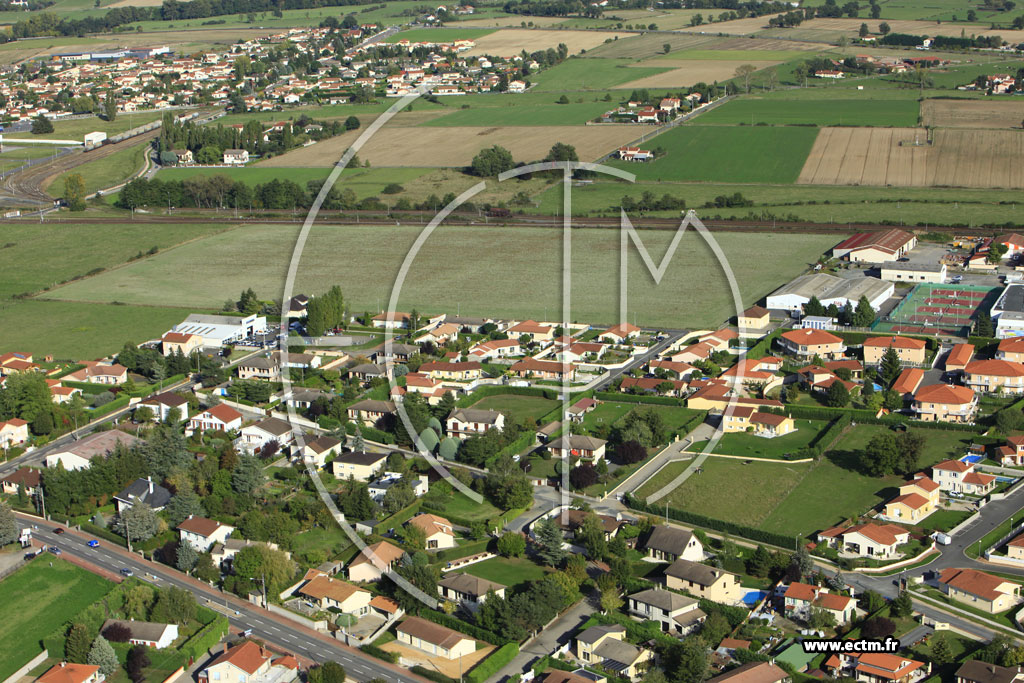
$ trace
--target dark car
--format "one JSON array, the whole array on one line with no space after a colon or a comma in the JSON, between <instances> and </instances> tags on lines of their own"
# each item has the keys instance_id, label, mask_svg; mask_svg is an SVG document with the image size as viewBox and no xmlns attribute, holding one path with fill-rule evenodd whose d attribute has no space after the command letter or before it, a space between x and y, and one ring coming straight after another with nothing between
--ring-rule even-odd
<instances>
[{"instance_id":1,"label":"dark car","mask_svg":"<svg viewBox=\"0 0 1024 683\"><path fill-rule=\"evenodd\" d=\"M65 530L62 528L57 527L54 531L55 534L61 534L65 533Z\"/></svg>"}]
</instances>

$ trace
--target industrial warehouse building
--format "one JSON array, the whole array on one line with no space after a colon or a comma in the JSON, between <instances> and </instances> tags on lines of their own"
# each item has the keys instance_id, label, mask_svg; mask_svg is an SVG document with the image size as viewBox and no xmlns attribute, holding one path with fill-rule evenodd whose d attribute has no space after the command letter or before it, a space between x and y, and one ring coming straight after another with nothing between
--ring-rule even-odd
<instances>
[{"instance_id":1,"label":"industrial warehouse building","mask_svg":"<svg viewBox=\"0 0 1024 683\"><path fill-rule=\"evenodd\" d=\"M797 312L815 296L826 307L834 304L840 308L844 308L848 305L856 306L862 296L866 296L871 306L877 310L894 293L894 284L871 277L859 277L850 279L840 278L824 273L815 273L798 277L769 295L766 302L768 309Z\"/></svg>"}]
</instances>

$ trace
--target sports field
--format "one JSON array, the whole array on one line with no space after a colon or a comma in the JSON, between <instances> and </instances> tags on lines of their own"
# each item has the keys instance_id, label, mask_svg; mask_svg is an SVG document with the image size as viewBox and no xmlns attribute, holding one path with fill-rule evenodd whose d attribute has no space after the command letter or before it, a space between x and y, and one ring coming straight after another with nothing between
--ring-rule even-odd
<instances>
[{"instance_id":1,"label":"sports field","mask_svg":"<svg viewBox=\"0 0 1024 683\"><path fill-rule=\"evenodd\" d=\"M849 100L845 99L791 100L746 96L727 103L701 116L699 120L702 125L717 124L735 125L747 124L840 126L854 124L861 126L893 126L910 127L918 124L918 103L912 100L902 99L886 100L882 99Z\"/></svg>"},{"instance_id":2,"label":"sports field","mask_svg":"<svg viewBox=\"0 0 1024 683\"><path fill-rule=\"evenodd\" d=\"M938 331L959 335L965 327L970 326L977 311L991 307L1001 290L997 288L963 285L942 285L921 283L915 286L883 322L886 330L932 334Z\"/></svg>"},{"instance_id":3,"label":"sports field","mask_svg":"<svg viewBox=\"0 0 1024 683\"><path fill-rule=\"evenodd\" d=\"M399 305L426 311L459 310L466 315L549 318L558 314L561 298L561 233L560 229L442 226L426 241L405 278ZM261 298L280 298L297 226L251 225L195 242L58 289L47 296L69 300L100 302L118 300L138 305L220 308L225 298L251 286ZM402 260L420 231L419 227L316 226L311 231L301 262L296 291L318 292L334 282L341 285L351 310L378 310L387 303ZM630 257L630 310L636 310L638 325L716 325L734 313L722 269L696 232L687 232L660 287L654 285L634 251ZM721 234L715 237L734 268L745 304L752 302L793 277L836 241L828 235ZM618 315L618 282L603 275L618 269L618 231L579 229L573 231L573 320L611 323ZM652 254L663 254L674 233L667 231L643 231L643 240ZM755 269L744 266L755 261L760 265ZM687 296L665 295L685 291Z\"/></svg>"},{"instance_id":4,"label":"sports field","mask_svg":"<svg viewBox=\"0 0 1024 683\"><path fill-rule=\"evenodd\" d=\"M818 137L797 182L811 184L919 186L930 187L966 187L1024 189L1024 169L1016 161L1024 155L1024 137L1015 131L1001 130L941 129L934 131L932 144L928 144L928 134L922 129L894 128L824 128Z\"/></svg>"},{"instance_id":5,"label":"sports field","mask_svg":"<svg viewBox=\"0 0 1024 683\"><path fill-rule=\"evenodd\" d=\"M25 567L0 581L0 602L3 606L4 617L0 622L0 677L7 678L42 650L41 640L52 633L66 621L113 589L113 583L53 556L47 555L31 562Z\"/></svg>"},{"instance_id":6,"label":"sports field","mask_svg":"<svg viewBox=\"0 0 1024 683\"><path fill-rule=\"evenodd\" d=\"M635 173L640 180L653 180L755 183L790 183L796 181L818 134L817 129L808 127L741 127L731 128L695 125L677 127L642 144L647 149L663 148L666 153L651 162L642 163L618 161L610 163Z\"/></svg>"}]
</instances>

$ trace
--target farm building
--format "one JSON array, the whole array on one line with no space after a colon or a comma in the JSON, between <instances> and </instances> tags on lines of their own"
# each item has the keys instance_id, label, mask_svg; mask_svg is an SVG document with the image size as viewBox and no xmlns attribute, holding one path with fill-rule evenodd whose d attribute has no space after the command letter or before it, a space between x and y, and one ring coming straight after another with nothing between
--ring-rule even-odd
<instances>
[{"instance_id":1,"label":"farm building","mask_svg":"<svg viewBox=\"0 0 1024 683\"><path fill-rule=\"evenodd\" d=\"M833 248L833 257L859 262L872 262L877 263L895 261L904 256L917 245L917 237L910 233L896 228L884 231L867 233L859 233L845 240Z\"/></svg>"},{"instance_id":2,"label":"farm building","mask_svg":"<svg viewBox=\"0 0 1024 683\"><path fill-rule=\"evenodd\" d=\"M904 282L918 282L943 283L947 275L947 268L945 264L924 264L905 262L888 262L880 267L880 278L885 281Z\"/></svg>"},{"instance_id":3,"label":"farm building","mask_svg":"<svg viewBox=\"0 0 1024 683\"><path fill-rule=\"evenodd\" d=\"M894 293L894 284L871 277L845 279L822 273L815 273L798 277L769 295L766 300L767 308L771 309L798 312L809 302L812 297L816 297L826 307L834 303L841 308L851 305L855 307L862 296L866 297L873 308L877 309Z\"/></svg>"}]
</instances>

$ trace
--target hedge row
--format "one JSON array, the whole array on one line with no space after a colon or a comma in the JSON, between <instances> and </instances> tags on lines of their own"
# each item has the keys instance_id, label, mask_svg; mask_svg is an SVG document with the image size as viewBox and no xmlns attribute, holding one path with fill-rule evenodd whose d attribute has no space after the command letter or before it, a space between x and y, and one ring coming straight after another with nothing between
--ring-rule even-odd
<instances>
[{"instance_id":1,"label":"hedge row","mask_svg":"<svg viewBox=\"0 0 1024 683\"><path fill-rule=\"evenodd\" d=\"M685 402L681 399L664 396L657 396L641 394L631 394L615 392L596 392L593 398L606 401L628 402L671 406L682 407Z\"/></svg>"},{"instance_id":2,"label":"hedge row","mask_svg":"<svg viewBox=\"0 0 1024 683\"><path fill-rule=\"evenodd\" d=\"M387 432L363 425L359 426L360 432L364 439L386 444L394 444L395 440L393 435ZM350 435L354 435L356 430L356 425L351 422L347 422L346 433Z\"/></svg>"},{"instance_id":3,"label":"hedge row","mask_svg":"<svg viewBox=\"0 0 1024 683\"><path fill-rule=\"evenodd\" d=\"M760 340L748 349L746 354L746 358L751 359L760 359L771 353L772 344L775 339L779 337L784 330L780 328Z\"/></svg>"},{"instance_id":4,"label":"hedge row","mask_svg":"<svg viewBox=\"0 0 1024 683\"><path fill-rule=\"evenodd\" d=\"M481 399L489 396L507 394L517 395L538 396L552 400L556 400L558 396L557 391L538 387L522 387L502 385L484 385L476 389L470 394L464 396L457 400L456 405L459 407L466 407L475 403Z\"/></svg>"},{"instance_id":5,"label":"hedge row","mask_svg":"<svg viewBox=\"0 0 1024 683\"><path fill-rule=\"evenodd\" d=\"M507 643L495 651L489 656L478 663L469 673L465 675L465 680L471 683L482 683L495 674L511 662L513 658L519 654L519 646L515 643Z\"/></svg>"},{"instance_id":6,"label":"hedge row","mask_svg":"<svg viewBox=\"0 0 1024 683\"><path fill-rule=\"evenodd\" d=\"M490 631L464 621L454 616L432 609L421 609L419 616L469 636L477 640L481 640L497 646L502 646L513 641L506 637L500 636Z\"/></svg>"},{"instance_id":7,"label":"hedge row","mask_svg":"<svg viewBox=\"0 0 1024 683\"><path fill-rule=\"evenodd\" d=\"M201 629L184 643L178 650L187 654L194 660L201 658L211 648L226 636L230 627L226 616L218 614L216 618Z\"/></svg>"},{"instance_id":8,"label":"hedge row","mask_svg":"<svg viewBox=\"0 0 1024 683\"><path fill-rule=\"evenodd\" d=\"M116 544L122 547L127 547L126 539L112 532L105 528L101 527L89 522L82 522L79 526L82 531Z\"/></svg>"},{"instance_id":9,"label":"hedge row","mask_svg":"<svg viewBox=\"0 0 1024 683\"><path fill-rule=\"evenodd\" d=\"M433 555L435 559L434 564L448 562L486 551L490 545L493 539L489 538L485 538L477 541L473 541L453 548L442 550ZM448 517L449 521L454 521L452 517Z\"/></svg>"},{"instance_id":10,"label":"hedge row","mask_svg":"<svg viewBox=\"0 0 1024 683\"><path fill-rule=\"evenodd\" d=\"M454 679L443 674L438 671L424 667L419 665L416 665L410 668L411 673L412 672L436 683L458 683L457 679Z\"/></svg>"},{"instance_id":11,"label":"hedge row","mask_svg":"<svg viewBox=\"0 0 1024 683\"><path fill-rule=\"evenodd\" d=\"M889 414L878 418L873 411L862 409L834 408L822 406L809 406L789 404L785 406L786 413L792 417L798 419L833 420L844 413L857 423L889 425L907 423L915 427L952 431L982 433L986 430L984 426L939 422L930 422L914 420L908 415L896 414Z\"/></svg>"},{"instance_id":12,"label":"hedge row","mask_svg":"<svg viewBox=\"0 0 1024 683\"><path fill-rule=\"evenodd\" d=\"M852 421L851 415L845 414L835 418L827 428L819 433L809 444L809 448L816 449L818 455L824 453L826 449Z\"/></svg>"},{"instance_id":13,"label":"hedge row","mask_svg":"<svg viewBox=\"0 0 1024 683\"><path fill-rule=\"evenodd\" d=\"M783 548L791 549L796 547L799 537L771 532L728 521L717 519L694 513L674 508L667 508L656 504L651 506L627 493L625 500L627 506L633 509L651 514L658 515L667 514L669 520L682 522L742 537L752 541L773 545Z\"/></svg>"},{"instance_id":14,"label":"hedge row","mask_svg":"<svg viewBox=\"0 0 1024 683\"><path fill-rule=\"evenodd\" d=\"M512 456L518 454L533 445L536 439L536 432L531 429L526 431L516 439L504 447L488 460L488 466L505 455Z\"/></svg>"},{"instance_id":15,"label":"hedge row","mask_svg":"<svg viewBox=\"0 0 1024 683\"><path fill-rule=\"evenodd\" d=\"M399 657L398 653L385 650L373 644L364 644L359 649L367 654L374 657L394 664L398 662Z\"/></svg>"},{"instance_id":16,"label":"hedge row","mask_svg":"<svg viewBox=\"0 0 1024 683\"><path fill-rule=\"evenodd\" d=\"M423 503L422 498L417 498L414 502L407 507L384 519L372 528L374 534L382 535L389 529L399 527L418 513Z\"/></svg>"},{"instance_id":17,"label":"hedge row","mask_svg":"<svg viewBox=\"0 0 1024 683\"><path fill-rule=\"evenodd\" d=\"M869 338L892 336L889 334L874 332L859 332L833 331L834 334L842 339L849 344L861 345ZM897 336L917 339L925 341L928 349L935 352L939 347L938 340L932 337L921 335L905 334L901 333Z\"/></svg>"}]
</instances>

